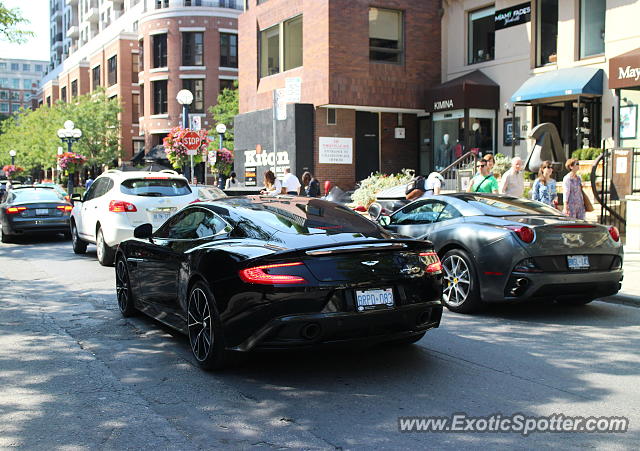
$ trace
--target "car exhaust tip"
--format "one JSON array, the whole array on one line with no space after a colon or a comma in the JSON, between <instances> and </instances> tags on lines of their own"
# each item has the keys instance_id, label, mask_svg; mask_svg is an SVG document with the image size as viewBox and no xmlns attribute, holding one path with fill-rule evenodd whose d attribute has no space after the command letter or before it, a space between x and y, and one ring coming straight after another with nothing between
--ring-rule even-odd
<instances>
[{"instance_id":1,"label":"car exhaust tip","mask_svg":"<svg viewBox=\"0 0 640 451\"><path fill-rule=\"evenodd\" d=\"M307 340L313 340L319 337L321 333L321 326L316 323L309 323L302 328L300 332L301 337Z\"/></svg>"},{"instance_id":2,"label":"car exhaust tip","mask_svg":"<svg viewBox=\"0 0 640 451\"><path fill-rule=\"evenodd\" d=\"M510 295L513 296L520 296L526 289L529 283L529 280L525 278L517 278L510 291Z\"/></svg>"}]
</instances>

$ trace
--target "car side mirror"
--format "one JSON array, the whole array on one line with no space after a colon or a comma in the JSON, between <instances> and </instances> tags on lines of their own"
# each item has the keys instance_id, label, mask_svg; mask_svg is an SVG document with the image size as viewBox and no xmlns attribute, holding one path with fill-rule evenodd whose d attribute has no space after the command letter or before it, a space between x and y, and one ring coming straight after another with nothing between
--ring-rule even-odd
<instances>
[{"instance_id":1,"label":"car side mirror","mask_svg":"<svg viewBox=\"0 0 640 451\"><path fill-rule=\"evenodd\" d=\"M77 202L82 202L82 195L80 194L75 193L71 195L70 199L72 203Z\"/></svg>"},{"instance_id":2,"label":"car side mirror","mask_svg":"<svg viewBox=\"0 0 640 451\"><path fill-rule=\"evenodd\" d=\"M385 227L391 224L391 220L390 216L383 215L378 217L377 221L381 226Z\"/></svg>"},{"instance_id":3,"label":"car side mirror","mask_svg":"<svg viewBox=\"0 0 640 451\"><path fill-rule=\"evenodd\" d=\"M153 231L153 227L150 223L146 223L136 227L134 230L134 236L135 238L146 239L151 239Z\"/></svg>"},{"instance_id":4,"label":"car side mirror","mask_svg":"<svg viewBox=\"0 0 640 451\"><path fill-rule=\"evenodd\" d=\"M369 216L374 220L378 220L381 214L382 210L382 206L378 203L374 202L369 206L368 211Z\"/></svg>"}]
</instances>

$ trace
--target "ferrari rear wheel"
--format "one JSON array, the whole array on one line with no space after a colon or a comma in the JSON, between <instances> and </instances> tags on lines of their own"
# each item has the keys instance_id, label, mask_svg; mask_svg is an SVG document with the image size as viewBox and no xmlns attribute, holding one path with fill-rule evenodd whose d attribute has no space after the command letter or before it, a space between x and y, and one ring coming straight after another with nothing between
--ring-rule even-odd
<instances>
[{"instance_id":1,"label":"ferrari rear wheel","mask_svg":"<svg viewBox=\"0 0 640 451\"><path fill-rule=\"evenodd\" d=\"M222 329L215 305L213 294L206 283L199 281L194 284L189 293L187 309L187 321L188 333L191 349L198 365L205 370L221 369L229 362L229 352L225 350L224 339L222 333Z\"/></svg>"},{"instance_id":2,"label":"ferrari rear wheel","mask_svg":"<svg viewBox=\"0 0 640 451\"><path fill-rule=\"evenodd\" d=\"M134 305L134 298L131 290L131 286L128 269L126 263L125 257L119 257L116 263L116 291L119 310L124 317L129 317L133 316L138 312Z\"/></svg>"},{"instance_id":3,"label":"ferrari rear wheel","mask_svg":"<svg viewBox=\"0 0 640 451\"><path fill-rule=\"evenodd\" d=\"M482 304L479 294L479 286L475 268L473 262L467 253L460 249L454 249L447 252L442 260L442 264L444 273L443 290L443 302L449 310L460 313L470 313L479 309Z\"/></svg>"}]
</instances>

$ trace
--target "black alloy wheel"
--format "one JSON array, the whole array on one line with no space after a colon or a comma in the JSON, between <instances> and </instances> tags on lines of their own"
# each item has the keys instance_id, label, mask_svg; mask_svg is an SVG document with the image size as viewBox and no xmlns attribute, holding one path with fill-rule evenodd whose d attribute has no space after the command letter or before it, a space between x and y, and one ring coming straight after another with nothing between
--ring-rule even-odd
<instances>
[{"instance_id":1,"label":"black alloy wheel","mask_svg":"<svg viewBox=\"0 0 640 451\"><path fill-rule=\"evenodd\" d=\"M73 250L75 254L85 254L87 247L87 243L81 240L78 234L76 223L72 221L71 224L71 237Z\"/></svg>"},{"instance_id":2,"label":"black alloy wheel","mask_svg":"<svg viewBox=\"0 0 640 451\"><path fill-rule=\"evenodd\" d=\"M96 240L97 256L99 263L103 266L112 266L114 262L115 254L114 249L108 246L105 241L103 233L101 228L99 228L96 235Z\"/></svg>"},{"instance_id":3,"label":"black alloy wheel","mask_svg":"<svg viewBox=\"0 0 640 451\"><path fill-rule=\"evenodd\" d=\"M446 307L451 311L459 313L471 313L480 309L482 305L482 301L480 300L479 285L474 263L467 253L460 249L454 249L447 252L442 260L442 264L444 275L442 300Z\"/></svg>"},{"instance_id":4,"label":"black alloy wheel","mask_svg":"<svg viewBox=\"0 0 640 451\"><path fill-rule=\"evenodd\" d=\"M206 283L199 281L194 284L189 293L187 309L187 323L189 340L192 352L199 366L205 370L222 369L228 361L229 353L225 349L221 326L214 303L213 295Z\"/></svg>"},{"instance_id":5,"label":"black alloy wheel","mask_svg":"<svg viewBox=\"0 0 640 451\"><path fill-rule=\"evenodd\" d=\"M116 264L116 291L119 310L124 317L129 317L134 316L137 312L134 303L134 299L131 287L128 269L126 263L125 257L119 257Z\"/></svg>"}]
</instances>

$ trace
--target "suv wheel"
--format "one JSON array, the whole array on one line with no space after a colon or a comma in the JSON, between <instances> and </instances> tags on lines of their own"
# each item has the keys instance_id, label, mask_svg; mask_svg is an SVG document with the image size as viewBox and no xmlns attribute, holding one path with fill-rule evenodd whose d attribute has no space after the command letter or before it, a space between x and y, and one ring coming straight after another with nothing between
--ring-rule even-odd
<instances>
[{"instance_id":1,"label":"suv wheel","mask_svg":"<svg viewBox=\"0 0 640 451\"><path fill-rule=\"evenodd\" d=\"M81 240L78 234L77 228L75 222L72 222L70 228L71 226L71 237L73 250L75 254L82 254L86 253L87 246L86 242Z\"/></svg>"},{"instance_id":2,"label":"suv wheel","mask_svg":"<svg viewBox=\"0 0 640 451\"><path fill-rule=\"evenodd\" d=\"M112 266L114 262L115 255L115 251L110 247L105 242L102 230L99 228L96 236L97 256L99 263L103 266Z\"/></svg>"}]
</instances>

